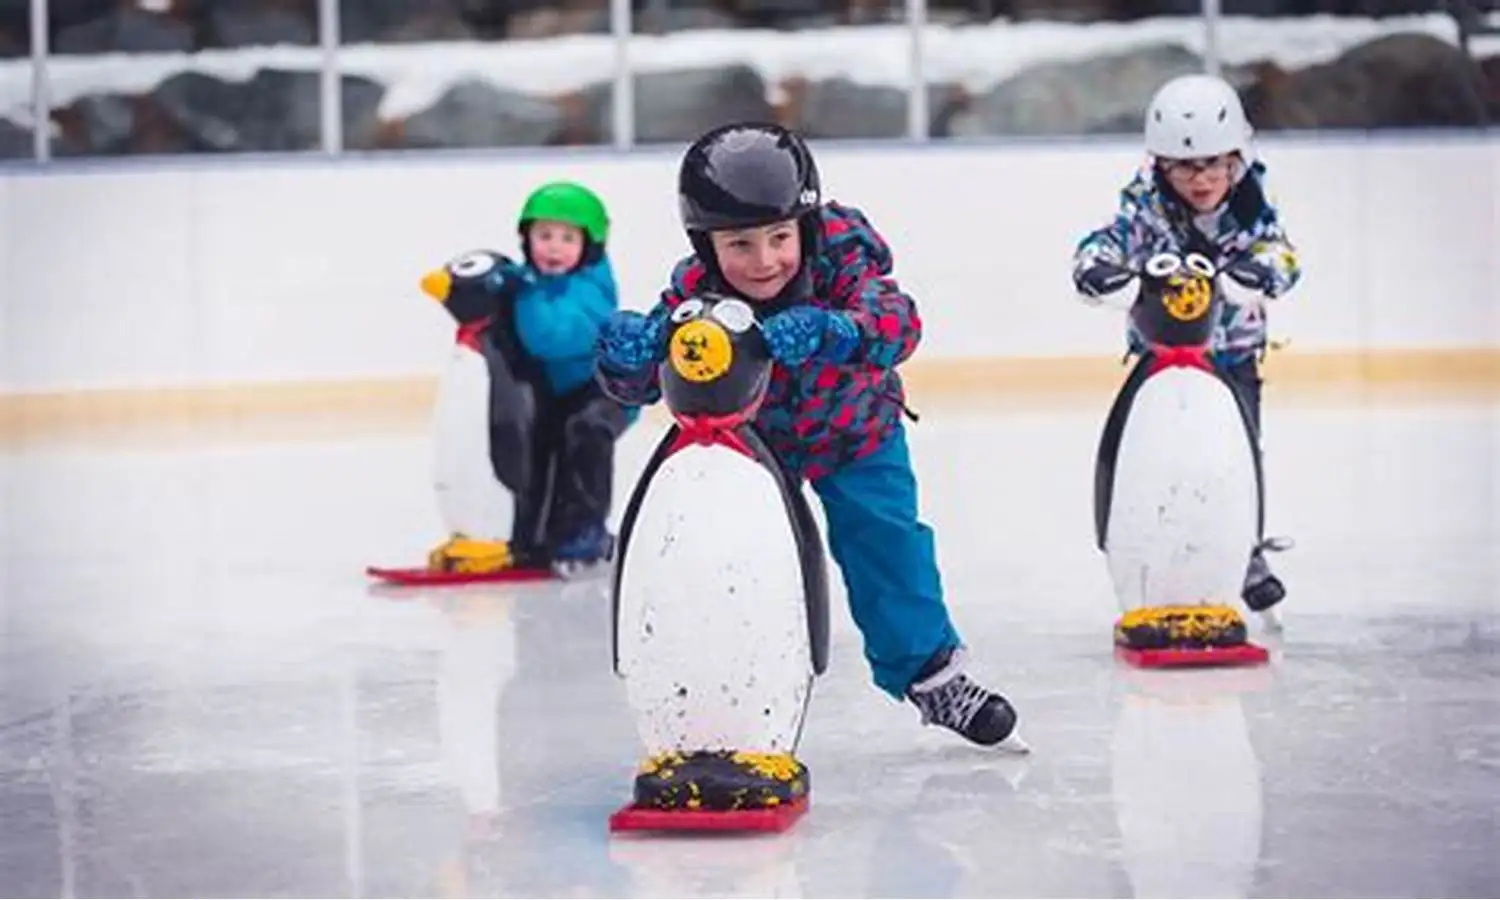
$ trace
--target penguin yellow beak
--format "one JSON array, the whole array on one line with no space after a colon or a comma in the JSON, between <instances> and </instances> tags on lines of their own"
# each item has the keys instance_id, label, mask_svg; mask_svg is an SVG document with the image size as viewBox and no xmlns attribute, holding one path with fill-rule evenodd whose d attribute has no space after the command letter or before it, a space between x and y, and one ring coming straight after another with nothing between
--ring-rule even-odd
<instances>
[{"instance_id":1,"label":"penguin yellow beak","mask_svg":"<svg viewBox=\"0 0 1500 900\"><path fill-rule=\"evenodd\" d=\"M670 361L674 370L686 380L699 383L711 381L721 377L730 370L733 360L733 349L730 337L722 326L708 319L699 319L687 323L674 333L670 342Z\"/></svg>"},{"instance_id":2,"label":"penguin yellow beak","mask_svg":"<svg viewBox=\"0 0 1500 900\"><path fill-rule=\"evenodd\" d=\"M445 303L451 293L452 285L452 276L444 269L436 269L425 274L420 282L421 290L438 303Z\"/></svg>"}]
</instances>

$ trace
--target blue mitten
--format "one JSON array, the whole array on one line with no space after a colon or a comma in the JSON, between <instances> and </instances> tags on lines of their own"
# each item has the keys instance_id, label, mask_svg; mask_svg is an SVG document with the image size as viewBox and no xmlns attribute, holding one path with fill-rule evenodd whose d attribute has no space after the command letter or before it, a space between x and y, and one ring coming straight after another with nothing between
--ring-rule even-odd
<instances>
[{"instance_id":1,"label":"blue mitten","mask_svg":"<svg viewBox=\"0 0 1500 900\"><path fill-rule=\"evenodd\" d=\"M597 347L599 363L605 369L622 374L637 374L664 360L664 345L661 321L655 321L636 311L622 310L616 312L602 325Z\"/></svg>"},{"instance_id":2,"label":"blue mitten","mask_svg":"<svg viewBox=\"0 0 1500 900\"><path fill-rule=\"evenodd\" d=\"M788 367L800 366L815 358L835 364L846 362L858 348L860 337L859 329L849 315L811 306L798 306L775 315L762 324L762 330L769 353L779 362Z\"/></svg>"}]
</instances>

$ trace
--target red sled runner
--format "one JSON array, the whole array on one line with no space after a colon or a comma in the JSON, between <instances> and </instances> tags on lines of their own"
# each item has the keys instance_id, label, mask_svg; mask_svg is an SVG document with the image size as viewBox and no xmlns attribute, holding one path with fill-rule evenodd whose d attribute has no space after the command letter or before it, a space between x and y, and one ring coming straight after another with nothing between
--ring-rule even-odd
<instances>
[{"instance_id":1,"label":"red sled runner","mask_svg":"<svg viewBox=\"0 0 1500 900\"><path fill-rule=\"evenodd\" d=\"M666 810L627 805L609 817L609 831L614 832L756 832L780 833L787 830L807 812L809 798L805 795L778 807L724 811L702 810Z\"/></svg>"},{"instance_id":2,"label":"red sled runner","mask_svg":"<svg viewBox=\"0 0 1500 900\"><path fill-rule=\"evenodd\" d=\"M386 568L370 566L366 570L367 575L385 583L403 586L435 586L489 583L512 583L551 580L557 577L551 569L533 568L517 568L481 573L433 570L423 567L401 568Z\"/></svg>"},{"instance_id":3,"label":"red sled runner","mask_svg":"<svg viewBox=\"0 0 1500 900\"><path fill-rule=\"evenodd\" d=\"M1245 642L1234 646L1218 647L1192 647L1140 649L1116 645L1116 657L1138 668L1181 668L1259 665L1269 661L1270 655L1265 648L1250 642Z\"/></svg>"}]
</instances>

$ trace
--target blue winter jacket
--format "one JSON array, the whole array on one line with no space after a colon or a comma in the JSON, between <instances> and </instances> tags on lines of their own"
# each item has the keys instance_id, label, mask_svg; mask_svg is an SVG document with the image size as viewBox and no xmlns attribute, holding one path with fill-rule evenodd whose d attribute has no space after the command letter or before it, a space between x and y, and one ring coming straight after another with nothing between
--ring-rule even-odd
<instances>
[{"instance_id":1,"label":"blue winter jacket","mask_svg":"<svg viewBox=\"0 0 1500 900\"><path fill-rule=\"evenodd\" d=\"M585 385L593 378L595 357L594 350L602 324L618 309L617 286L607 254L597 262L563 275L545 275L526 264L524 282L515 300L515 320L518 339L526 351L541 362L553 391L559 395L569 393Z\"/></svg>"}]
</instances>

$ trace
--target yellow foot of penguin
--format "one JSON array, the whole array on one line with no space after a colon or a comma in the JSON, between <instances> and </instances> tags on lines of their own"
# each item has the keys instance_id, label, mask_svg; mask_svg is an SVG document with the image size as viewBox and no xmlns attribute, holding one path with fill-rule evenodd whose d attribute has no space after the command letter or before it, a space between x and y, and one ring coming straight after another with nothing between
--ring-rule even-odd
<instances>
[{"instance_id":1,"label":"yellow foot of penguin","mask_svg":"<svg viewBox=\"0 0 1500 900\"><path fill-rule=\"evenodd\" d=\"M507 542L472 539L460 534L456 534L451 538L432 550L428 556L429 571L471 574L489 574L510 568L515 563Z\"/></svg>"},{"instance_id":2,"label":"yellow foot of penguin","mask_svg":"<svg viewBox=\"0 0 1500 900\"><path fill-rule=\"evenodd\" d=\"M1115 627L1115 643L1133 650L1151 650L1177 648L1227 647L1244 644L1247 640L1247 627L1244 619L1237 610L1221 605L1172 607L1144 607L1131 610L1120 617Z\"/></svg>"},{"instance_id":3,"label":"yellow foot of penguin","mask_svg":"<svg viewBox=\"0 0 1500 900\"><path fill-rule=\"evenodd\" d=\"M807 794L810 784L807 768L789 753L764 753L725 751L700 751L689 753L663 753L648 759L641 767L634 786L634 803L638 808L716 811L768 809L791 803Z\"/></svg>"}]
</instances>

